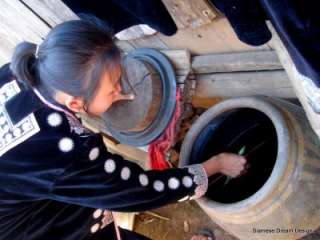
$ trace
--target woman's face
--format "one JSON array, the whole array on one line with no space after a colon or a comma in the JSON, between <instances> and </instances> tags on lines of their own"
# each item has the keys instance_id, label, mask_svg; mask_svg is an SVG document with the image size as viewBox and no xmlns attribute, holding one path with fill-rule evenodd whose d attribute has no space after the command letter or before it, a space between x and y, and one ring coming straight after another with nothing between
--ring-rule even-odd
<instances>
[{"instance_id":1,"label":"woman's face","mask_svg":"<svg viewBox=\"0 0 320 240\"><path fill-rule=\"evenodd\" d=\"M110 71L106 71L102 76L100 80L98 88L94 96L90 102L85 104L84 98L70 96L64 93L60 92L55 96L57 101L62 104L66 106L72 111L78 113L82 113L91 115L100 116L109 109L112 104L117 101L124 100L133 100L135 95L129 94L125 95L121 94L121 84L120 86L121 68L119 64Z\"/></svg>"},{"instance_id":2,"label":"woman's face","mask_svg":"<svg viewBox=\"0 0 320 240\"><path fill-rule=\"evenodd\" d=\"M107 111L110 106L115 102L121 100L123 100L123 96L121 93L120 76L121 78L121 68L119 64L118 66L114 67L113 67L111 71L106 71L103 75L99 83L99 85L95 95L92 99L87 105L87 109L88 113L99 116L103 113Z\"/></svg>"}]
</instances>

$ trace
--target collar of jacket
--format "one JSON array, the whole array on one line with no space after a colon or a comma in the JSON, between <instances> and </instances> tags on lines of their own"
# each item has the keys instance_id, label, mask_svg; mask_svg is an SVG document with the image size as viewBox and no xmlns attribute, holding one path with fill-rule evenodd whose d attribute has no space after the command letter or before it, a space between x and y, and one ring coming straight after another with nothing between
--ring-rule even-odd
<instances>
[{"instance_id":1,"label":"collar of jacket","mask_svg":"<svg viewBox=\"0 0 320 240\"><path fill-rule=\"evenodd\" d=\"M43 107L44 105L37 97L34 93L31 88L27 88L23 86L20 85L21 89L21 91L17 94L4 103L4 105L12 123L15 125L30 114Z\"/></svg>"},{"instance_id":2,"label":"collar of jacket","mask_svg":"<svg viewBox=\"0 0 320 240\"><path fill-rule=\"evenodd\" d=\"M57 103L53 103L42 95L37 89L22 85L20 85L21 91L17 94L8 100L4 105L9 116L13 124L15 125L30 114L46 106L57 111L63 112L72 118L77 119L77 117L71 112Z\"/></svg>"}]
</instances>

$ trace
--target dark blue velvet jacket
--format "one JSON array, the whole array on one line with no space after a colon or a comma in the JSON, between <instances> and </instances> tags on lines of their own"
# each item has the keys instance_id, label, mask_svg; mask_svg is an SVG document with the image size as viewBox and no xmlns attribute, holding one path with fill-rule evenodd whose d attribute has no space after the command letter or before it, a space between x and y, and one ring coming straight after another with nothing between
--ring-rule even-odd
<instances>
[{"instance_id":1,"label":"dark blue velvet jacket","mask_svg":"<svg viewBox=\"0 0 320 240\"><path fill-rule=\"evenodd\" d=\"M289 53L299 73L311 79L318 88L320 87L320 66L318 58L320 51L320 16L318 12L318 1L286 0L210 0L219 10L225 14L238 37L241 41L254 46L265 44L271 39L271 34L267 27L265 20L270 20L275 28Z\"/></svg>"},{"instance_id":2,"label":"dark blue velvet jacket","mask_svg":"<svg viewBox=\"0 0 320 240\"><path fill-rule=\"evenodd\" d=\"M176 33L177 27L161 0L111 0L107 1L95 0L63 0L63 2L77 14L81 16L85 14L93 15L105 21L106 25L111 29L113 33L117 33L131 26L141 24L146 24L158 31L168 36Z\"/></svg>"},{"instance_id":3,"label":"dark blue velvet jacket","mask_svg":"<svg viewBox=\"0 0 320 240\"><path fill-rule=\"evenodd\" d=\"M11 74L7 64L0 69L0 130L1 135L0 150L0 239L8 240L21 239L30 240L39 239L97 239L114 239L107 227L95 233L91 232L93 224L101 228L102 214L98 212L93 216L96 209L120 211L142 211L162 206L194 194L195 190L198 186L194 181L195 173L190 173L190 169L171 169L164 171L146 171L133 162L124 160L121 156L113 154L107 151L100 135L91 133L75 124L73 120L62 112L50 108L39 100L30 89L26 89L15 80ZM17 85L22 90L17 94Z\"/></svg>"}]
</instances>

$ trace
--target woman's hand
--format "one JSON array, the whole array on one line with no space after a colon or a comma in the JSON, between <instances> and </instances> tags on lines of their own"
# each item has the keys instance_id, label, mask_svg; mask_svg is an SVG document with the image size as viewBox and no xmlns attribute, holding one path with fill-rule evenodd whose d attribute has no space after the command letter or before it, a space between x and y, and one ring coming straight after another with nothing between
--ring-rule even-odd
<instances>
[{"instance_id":1,"label":"woman's hand","mask_svg":"<svg viewBox=\"0 0 320 240\"><path fill-rule=\"evenodd\" d=\"M241 174L241 173L244 169L246 163L246 159L242 156L230 153L222 153L217 155L210 158L210 159L203 163L203 166L208 176L208 177L215 174L219 172L228 176L232 177L236 177Z\"/></svg>"}]
</instances>

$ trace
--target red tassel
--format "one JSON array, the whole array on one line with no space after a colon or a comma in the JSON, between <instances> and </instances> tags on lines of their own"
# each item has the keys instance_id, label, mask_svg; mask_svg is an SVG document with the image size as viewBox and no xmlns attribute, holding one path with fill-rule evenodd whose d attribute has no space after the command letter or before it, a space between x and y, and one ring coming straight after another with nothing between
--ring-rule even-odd
<instances>
[{"instance_id":1,"label":"red tassel","mask_svg":"<svg viewBox=\"0 0 320 240\"><path fill-rule=\"evenodd\" d=\"M177 126L181 113L181 100L182 102L181 92L180 88L177 88L176 95L176 106L174 115L166 130L164 132L160 137L149 145L148 150L149 164L151 169L160 170L162 170L167 169L171 167L170 163L166 160L166 154L167 152L175 143L177 132L178 127Z\"/></svg>"}]
</instances>

